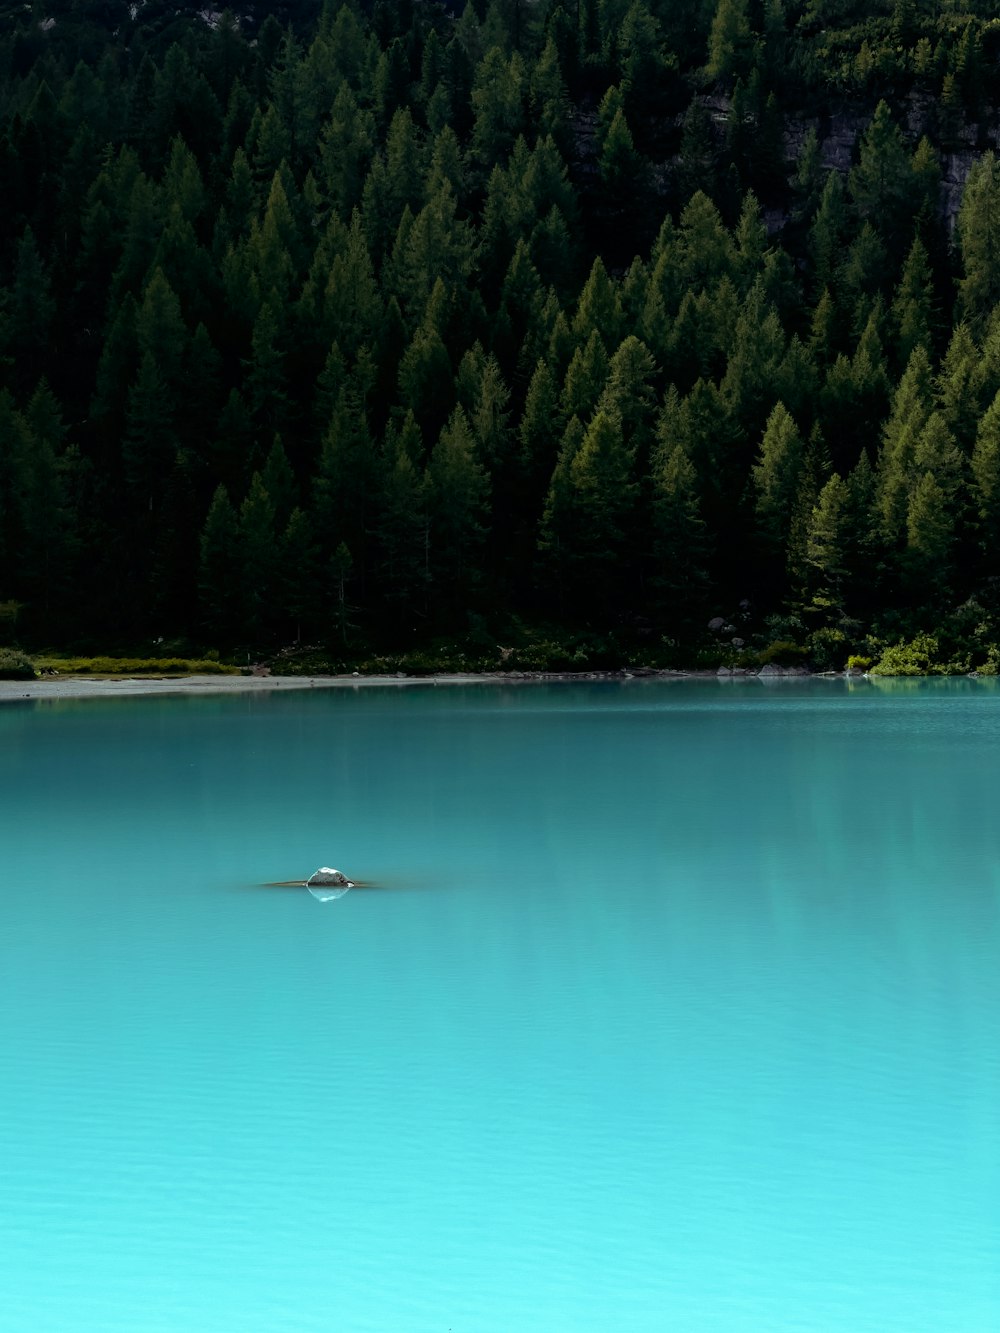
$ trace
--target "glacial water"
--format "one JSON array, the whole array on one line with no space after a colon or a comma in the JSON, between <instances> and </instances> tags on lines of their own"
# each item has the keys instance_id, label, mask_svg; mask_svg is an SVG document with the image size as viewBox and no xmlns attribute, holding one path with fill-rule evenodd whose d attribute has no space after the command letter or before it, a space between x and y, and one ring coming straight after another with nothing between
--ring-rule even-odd
<instances>
[{"instance_id":1,"label":"glacial water","mask_svg":"<svg viewBox=\"0 0 1000 1333\"><path fill-rule=\"evenodd\" d=\"M994 682L699 681L275 691L269 695L0 704L0 1324L12 1333L770 1333L997 1333L1000 1308L1000 696ZM303 878L324 864L371 882L329 902L263 882Z\"/></svg>"}]
</instances>

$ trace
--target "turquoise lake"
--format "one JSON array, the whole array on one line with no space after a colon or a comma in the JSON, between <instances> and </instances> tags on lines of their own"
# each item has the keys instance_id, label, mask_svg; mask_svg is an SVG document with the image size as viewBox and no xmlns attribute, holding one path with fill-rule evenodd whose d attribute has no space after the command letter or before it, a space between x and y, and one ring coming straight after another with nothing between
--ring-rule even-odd
<instances>
[{"instance_id":1,"label":"turquoise lake","mask_svg":"<svg viewBox=\"0 0 1000 1333\"><path fill-rule=\"evenodd\" d=\"M1000 1330L1000 691L994 681L709 681L299 690L246 695L0 704L0 1324L14 1333L367 1333L768 1333L976 1333ZM262 883L303 877L325 864L372 883L330 903Z\"/></svg>"}]
</instances>

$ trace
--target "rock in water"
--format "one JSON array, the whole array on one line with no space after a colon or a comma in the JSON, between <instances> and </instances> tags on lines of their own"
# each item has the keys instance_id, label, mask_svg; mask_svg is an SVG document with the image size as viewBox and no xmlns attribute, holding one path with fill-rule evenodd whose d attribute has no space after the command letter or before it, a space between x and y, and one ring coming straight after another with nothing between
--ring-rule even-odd
<instances>
[{"instance_id":1,"label":"rock in water","mask_svg":"<svg viewBox=\"0 0 1000 1333\"><path fill-rule=\"evenodd\" d=\"M323 886L352 887L351 881L338 870L327 867L321 867L311 875L307 881L307 886Z\"/></svg>"},{"instance_id":2,"label":"rock in water","mask_svg":"<svg viewBox=\"0 0 1000 1333\"><path fill-rule=\"evenodd\" d=\"M322 902L326 902L343 896L353 885L339 870L327 867L320 867L306 882L306 886L313 897Z\"/></svg>"}]
</instances>

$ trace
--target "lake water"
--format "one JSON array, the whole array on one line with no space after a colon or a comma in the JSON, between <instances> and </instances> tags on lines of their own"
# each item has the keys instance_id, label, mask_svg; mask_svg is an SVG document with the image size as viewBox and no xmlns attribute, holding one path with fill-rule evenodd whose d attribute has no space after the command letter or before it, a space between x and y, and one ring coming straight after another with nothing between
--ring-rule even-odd
<instances>
[{"instance_id":1,"label":"lake water","mask_svg":"<svg viewBox=\"0 0 1000 1333\"><path fill-rule=\"evenodd\" d=\"M0 1275L4 1328L20 1333L269 1333L303 1330L392 1333L752 1333L776 1330L997 1333L1000 1323L1000 695L994 682L699 681L281 691L269 695L4 704L0 709ZM327 904L262 882L304 877L325 864L374 883Z\"/></svg>"}]
</instances>

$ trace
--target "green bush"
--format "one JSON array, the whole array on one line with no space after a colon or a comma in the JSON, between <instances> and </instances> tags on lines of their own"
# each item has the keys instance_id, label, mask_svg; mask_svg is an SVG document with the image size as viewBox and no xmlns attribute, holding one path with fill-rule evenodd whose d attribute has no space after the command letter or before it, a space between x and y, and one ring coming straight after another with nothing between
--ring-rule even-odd
<instances>
[{"instance_id":1,"label":"green bush","mask_svg":"<svg viewBox=\"0 0 1000 1333\"><path fill-rule=\"evenodd\" d=\"M0 648L0 679L13 680L30 680L35 678L36 674L34 666L30 659L22 653L13 649Z\"/></svg>"},{"instance_id":2,"label":"green bush","mask_svg":"<svg viewBox=\"0 0 1000 1333\"><path fill-rule=\"evenodd\" d=\"M941 661L939 657L940 649L939 641L934 635L920 634L908 643L902 640L896 644L885 649L880 659L871 669L870 674L874 676L901 676L956 675L967 674L970 668L969 659Z\"/></svg>"},{"instance_id":3,"label":"green bush","mask_svg":"<svg viewBox=\"0 0 1000 1333\"><path fill-rule=\"evenodd\" d=\"M801 664L807 655L808 650L789 640L774 640L757 655L757 661L762 665L772 664L789 666Z\"/></svg>"},{"instance_id":4,"label":"green bush","mask_svg":"<svg viewBox=\"0 0 1000 1333\"><path fill-rule=\"evenodd\" d=\"M817 628L810 636L808 654L813 666L819 671L838 671L843 663L847 639L842 630L831 627Z\"/></svg>"},{"instance_id":5,"label":"green bush","mask_svg":"<svg viewBox=\"0 0 1000 1333\"><path fill-rule=\"evenodd\" d=\"M847 660L847 671L855 671L868 672L872 665L872 658L865 656L854 654L850 654Z\"/></svg>"},{"instance_id":6,"label":"green bush","mask_svg":"<svg viewBox=\"0 0 1000 1333\"><path fill-rule=\"evenodd\" d=\"M992 644L988 647L986 661L974 668L977 674L985 676L996 676L1000 675L1000 647L996 644Z\"/></svg>"}]
</instances>

